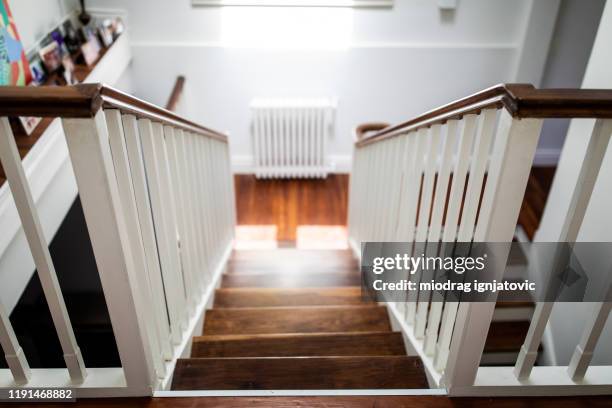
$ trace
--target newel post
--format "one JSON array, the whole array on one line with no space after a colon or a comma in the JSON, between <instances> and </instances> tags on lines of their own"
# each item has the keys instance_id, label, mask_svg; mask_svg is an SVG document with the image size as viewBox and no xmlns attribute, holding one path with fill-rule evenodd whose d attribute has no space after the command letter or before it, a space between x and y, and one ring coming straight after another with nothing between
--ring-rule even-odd
<instances>
[{"instance_id":1,"label":"newel post","mask_svg":"<svg viewBox=\"0 0 612 408\"><path fill-rule=\"evenodd\" d=\"M109 144L109 133L104 113L101 109L91 118L63 119L63 125L84 214L96 261L127 385L126 395L151 395L154 384L154 372L151 353L143 321L139 318L137 298L135 292L133 259L129 243L126 223L119 196L119 192Z\"/></svg>"},{"instance_id":2,"label":"newel post","mask_svg":"<svg viewBox=\"0 0 612 408\"><path fill-rule=\"evenodd\" d=\"M488 172L487 184L483 198L479 219L474 235L474 242L511 242L513 237L525 189L539 138L542 123L541 119L514 119L506 110L502 109L496 134ZM444 374L444 383L450 395L460 395L465 388L474 385L496 303L492 302L464 302L460 304L455 324L447 367ZM499 264L494 266L495 270L503 271L507 254L497 254L494 258Z\"/></svg>"}]
</instances>

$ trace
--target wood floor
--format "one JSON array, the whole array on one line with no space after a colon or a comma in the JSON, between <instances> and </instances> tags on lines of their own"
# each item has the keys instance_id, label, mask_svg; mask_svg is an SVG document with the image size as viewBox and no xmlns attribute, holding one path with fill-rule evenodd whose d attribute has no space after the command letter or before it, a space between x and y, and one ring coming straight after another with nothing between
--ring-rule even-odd
<instances>
[{"instance_id":1,"label":"wood floor","mask_svg":"<svg viewBox=\"0 0 612 408\"><path fill-rule=\"evenodd\" d=\"M441 396L327 396L325 397L204 397L162 398L102 399L79 400L69 406L96 408L128 407L141 408L239 408L243 407L256 408L434 408L561 408L603 408L612 406L612 398L607 396L599 397L526 397L504 398L452 398ZM50 408L65 407L67 404L55 403L46 403L43 407ZM41 407L37 404L19 404L20 407Z\"/></svg>"},{"instance_id":2,"label":"wood floor","mask_svg":"<svg viewBox=\"0 0 612 408\"><path fill-rule=\"evenodd\" d=\"M238 225L273 225L277 227L278 240L290 245L296 240L296 230L299 225L347 225L348 188L349 176L345 174L334 174L325 179L267 180L258 180L252 175L235 175L237 213ZM519 217L518 224L522 227L529 238L533 238L542 217L555 172L557 167L532 167Z\"/></svg>"},{"instance_id":3,"label":"wood floor","mask_svg":"<svg viewBox=\"0 0 612 408\"><path fill-rule=\"evenodd\" d=\"M235 185L237 212L237 220L239 225L277 225L278 241L295 241L297 225L345 225L347 221L348 183L349 174L335 174L323 179L267 180L257 180L253 175L235 175Z\"/></svg>"},{"instance_id":4,"label":"wood floor","mask_svg":"<svg viewBox=\"0 0 612 408\"><path fill-rule=\"evenodd\" d=\"M236 251L230 260L212 309L206 311L202 336L194 337L191 357L177 362L172 385L173 390L322 389L364 389L429 388L423 366L419 357L407 356L401 334L392 331L386 307L361 298L359 267L348 250L310 250L278 249L270 250Z\"/></svg>"}]
</instances>

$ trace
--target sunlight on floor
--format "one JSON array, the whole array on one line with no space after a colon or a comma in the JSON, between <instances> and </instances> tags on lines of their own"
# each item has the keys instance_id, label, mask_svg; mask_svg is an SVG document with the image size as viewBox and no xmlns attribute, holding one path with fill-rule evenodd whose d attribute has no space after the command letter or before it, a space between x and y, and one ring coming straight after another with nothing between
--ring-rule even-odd
<instances>
[{"instance_id":1,"label":"sunlight on floor","mask_svg":"<svg viewBox=\"0 0 612 408\"><path fill-rule=\"evenodd\" d=\"M296 242L296 247L299 249L348 249L348 241L347 230L345 226L320 226L306 225L297 227Z\"/></svg>"},{"instance_id":2,"label":"sunlight on floor","mask_svg":"<svg viewBox=\"0 0 612 408\"><path fill-rule=\"evenodd\" d=\"M236 235L234 247L236 249L275 249L278 247L277 242L277 225L240 225L236 227Z\"/></svg>"},{"instance_id":3,"label":"sunlight on floor","mask_svg":"<svg viewBox=\"0 0 612 408\"><path fill-rule=\"evenodd\" d=\"M295 245L283 242L283 245L279 245L278 236L278 229L276 225L240 225L236 227L236 236L234 248L239 250L258 249L275 249L281 247L295 247L299 249L348 249L347 230L345 226L337 225L331 226L303 225L297 227Z\"/></svg>"}]
</instances>

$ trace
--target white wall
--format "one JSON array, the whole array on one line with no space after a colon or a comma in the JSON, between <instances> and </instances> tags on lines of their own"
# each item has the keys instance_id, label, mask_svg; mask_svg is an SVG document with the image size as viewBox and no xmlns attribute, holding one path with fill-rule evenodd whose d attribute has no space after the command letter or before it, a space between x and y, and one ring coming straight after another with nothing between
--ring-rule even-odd
<instances>
[{"instance_id":1,"label":"white wall","mask_svg":"<svg viewBox=\"0 0 612 408\"><path fill-rule=\"evenodd\" d=\"M78 4L78 0L9 0L8 2L17 26L17 29L25 49L29 50L41 39L60 23L66 15L77 8Z\"/></svg>"},{"instance_id":2,"label":"white wall","mask_svg":"<svg viewBox=\"0 0 612 408\"><path fill-rule=\"evenodd\" d=\"M352 149L352 129L359 123L376 120L399 122L454 99L500 82L511 82L516 79L518 58L526 38L525 30L540 21L530 21L532 0L461 0L455 13L441 13L434 0L397 0L394 9L341 9L255 8L191 8L190 1L172 2L161 0L89 0L90 7L124 9L128 11L134 58L134 89L139 96L158 104L164 104L177 74L185 74L194 99L194 120L231 133L231 147L236 163L249 164L251 148L249 130L249 103L253 97L288 96L323 96L338 98L337 133L329 148L346 170ZM298 44L300 49L292 49L286 44ZM547 4L556 4L559 0L546 0ZM543 64L530 69L543 70Z\"/></svg>"},{"instance_id":3,"label":"white wall","mask_svg":"<svg viewBox=\"0 0 612 408\"><path fill-rule=\"evenodd\" d=\"M579 88L582 82L604 6L606 0L590 0L586 2L582 0L562 0L556 22L548 55L540 84L541 88ZM557 164L569 125L569 120L563 119L551 119L544 122L541 136L538 147L539 157L539 163L544 165Z\"/></svg>"},{"instance_id":4,"label":"white wall","mask_svg":"<svg viewBox=\"0 0 612 408\"><path fill-rule=\"evenodd\" d=\"M572 192L576 186L578 171L583 162L587 143L593 128L594 120L580 119L571 121L570 126L541 224L535 239L539 241L558 241ZM612 218L610 214L612 202L612 147L609 146L586 214L578 237L578 241L595 242L612 242ZM584 322L587 315L591 310L592 304L583 304L566 303L556 305L549 325L550 337L554 343L554 349L550 360L559 364L567 364L581 333L578 327L567 322ZM608 1L604 10L582 85L583 88L612 88L612 48L609 43L612 36L612 2ZM609 318L602 338L599 342L593 360L597 364L612 364L612 318ZM612 258L607 269L612 271Z\"/></svg>"}]
</instances>

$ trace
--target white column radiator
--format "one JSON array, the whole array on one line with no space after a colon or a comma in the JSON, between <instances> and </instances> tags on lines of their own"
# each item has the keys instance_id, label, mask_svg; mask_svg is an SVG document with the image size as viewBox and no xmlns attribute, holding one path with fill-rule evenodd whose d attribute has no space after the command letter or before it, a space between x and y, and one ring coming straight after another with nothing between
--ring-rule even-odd
<instances>
[{"instance_id":1,"label":"white column radiator","mask_svg":"<svg viewBox=\"0 0 612 408\"><path fill-rule=\"evenodd\" d=\"M336 105L334 101L327 99L254 99L251 104L251 111L252 119L251 126L254 169L257 178L324 178L330 170L327 149L328 139L333 136Z\"/></svg>"}]
</instances>

